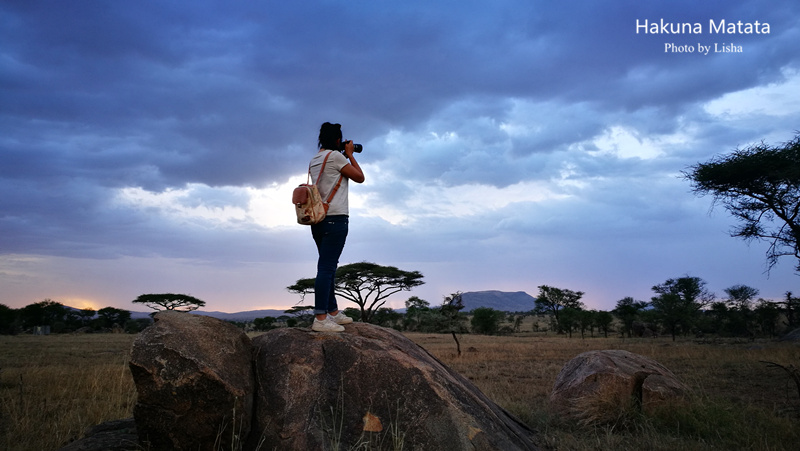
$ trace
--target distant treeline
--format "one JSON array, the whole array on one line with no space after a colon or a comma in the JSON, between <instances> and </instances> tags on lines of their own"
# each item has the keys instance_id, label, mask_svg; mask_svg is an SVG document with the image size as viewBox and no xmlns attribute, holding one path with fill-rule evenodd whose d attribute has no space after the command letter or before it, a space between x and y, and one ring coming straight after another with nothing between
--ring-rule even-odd
<instances>
[{"instance_id":1,"label":"distant treeline","mask_svg":"<svg viewBox=\"0 0 800 451\"><path fill-rule=\"evenodd\" d=\"M619 300L612 311L589 310L580 300L584 293L542 285L531 311L511 313L484 307L475 308L468 313L461 312L460 293L447 298L441 306L435 306L413 295L406 301L404 312L382 307L369 314L370 323L402 331L430 333L471 333L497 335L525 332L554 333L570 336L625 336L629 337L678 336L762 337L767 338L776 337L800 327L800 299L787 292L783 301L753 299L759 291L739 284L726 290L727 298L717 299L705 290L705 282L698 278L689 276L670 280L652 288L656 294L650 302L638 301L629 297ZM12 309L0 303L0 334L34 333L43 329L50 333L93 332L116 332L137 333L152 323L152 318L131 318L131 311L110 307L97 310L71 308L47 299L18 309ZM295 306L278 317L267 316L249 321L228 321L247 331L264 331L280 327L308 327L313 319L313 306ZM361 320L361 309L347 307L343 312L357 321Z\"/></svg>"},{"instance_id":2,"label":"distant treeline","mask_svg":"<svg viewBox=\"0 0 800 451\"><path fill-rule=\"evenodd\" d=\"M47 299L40 302L34 303L18 309L13 309L0 303L0 334L32 333L43 330L52 333L68 333L77 331L94 332L120 332L137 333L152 323L152 319L148 318L131 319L131 311L110 307L102 308L98 310L90 309L73 309L53 300Z\"/></svg>"}]
</instances>

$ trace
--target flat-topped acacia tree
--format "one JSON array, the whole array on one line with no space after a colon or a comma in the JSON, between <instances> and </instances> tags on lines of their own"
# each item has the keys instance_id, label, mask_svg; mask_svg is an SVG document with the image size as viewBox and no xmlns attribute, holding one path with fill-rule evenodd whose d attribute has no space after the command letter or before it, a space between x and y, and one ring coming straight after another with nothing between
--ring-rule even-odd
<instances>
[{"instance_id":1,"label":"flat-topped acacia tree","mask_svg":"<svg viewBox=\"0 0 800 451\"><path fill-rule=\"evenodd\" d=\"M196 310L201 307L205 306L205 302L199 299L189 295L179 294L166 293L162 294L145 294L141 295L131 302L143 304L157 311L166 310L170 310L187 312Z\"/></svg>"},{"instance_id":2,"label":"flat-topped acacia tree","mask_svg":"<svg viewBox=\"0 0 800 451\"><path fill-rule=\"evenodd\" d=\"M732 236L750 240L756 239L768 242L767 258L768 270L772 268L781 256L795 256L795 270L800 274L800 131L790 142L774 147L761 143L738 149L728 155L718 156L707 162L694 165L683 175L691 182L694 193L700 196L711 195L714 203L721 204L738 222L731 232Z\"/></svg>"},{"instance_id":3,"label":"flat-topped acacia tree","mask_svg":"<svg viewBox=\"0 0 800 451\"><path fill-rule=\"evenodd\" d=\"M358 305L361 311L361 321L370 322L375 312L383 306L389 296L401 291L409 291L414 287L424 284L422 280L423 276L419 271L404 271L392 266L384 266L368 262L360 262L337 267L335 283L335 294L339 297L350 301ZM315 278L299 279L294 285L287 287L290 292L299 293L304 300L305 295L314 292Z\"/></svg>"}]
</instances>

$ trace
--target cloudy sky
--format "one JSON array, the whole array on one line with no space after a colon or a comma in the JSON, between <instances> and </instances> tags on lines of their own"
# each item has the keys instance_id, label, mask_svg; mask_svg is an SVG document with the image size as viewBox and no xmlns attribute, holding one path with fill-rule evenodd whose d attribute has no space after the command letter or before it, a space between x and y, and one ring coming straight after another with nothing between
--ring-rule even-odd
<instances>
[{"instance_id":1,"label":"cloudy sky","mask_svg":"<svg viewBox=\"0 0 800 451\"><path fill-rule=\"evenodd\" d=\"M800 4L794 0L654 1L536 1L532 0L386 1L16 1L0 3L0 303L16 308L48 298L76 307L144 309L129 302L142 293L183 292L207 301L206 310L229 311L290 307L300 300L284 288L315 273L316 251L308 227L295 224L290 190L303 181L322 121L341 122L345 137L365 145L359 159L368 181L351 187L351 229L341 263L369 261L424 273L426 285L390 298L397 308L412 294L435 304L454 291L502 290L535 293L542 284L583 291L588 307L608 310L626 296L649 301L652 286L683 275L701 277L720 298L730 285L747 284L769 299L800 289L792 260L783 260L766 275L765 245L729 237L732 219L722 207L711 210L711 198L697 198L680 173L692 165L756 142L779 144L791 139L800 126ZM661 32L660 21L701 25L679 34ZM710 22L743 23L735 33L712 32Z\"/></svg>"}]
</instances>

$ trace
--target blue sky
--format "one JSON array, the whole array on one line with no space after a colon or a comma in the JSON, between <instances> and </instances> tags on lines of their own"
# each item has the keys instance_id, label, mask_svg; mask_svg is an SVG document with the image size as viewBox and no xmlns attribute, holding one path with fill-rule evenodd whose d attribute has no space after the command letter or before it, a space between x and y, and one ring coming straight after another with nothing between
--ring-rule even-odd
<instances>
[{"instance_id":1,"label":"blue sky","mask_svg":"<svg viewBox=\"0 0 800 451\"><path fill-rule=\"evenodd\" d=\"M711 210L711 198L696 198L680 173L692 165L762 140L772 145L789 141L800 127L800 5L793 0L759 1L388 1L222 2L196 0L125 2L79 1L6 1L0 9L0 302L15 308L48 298L76 307L136 307L129 302L142 293L179 292L206 300L206 310L228 311L290 307L300 300L284 288L315 273L316 252L308 228L294 223L290 190L303 181L322 121L341 122L345 137L365 145L359 159L368 181L351 188L351 229L341 263L369 261L424 273L426 285L392 297L390 304L398 308L412 294L435 304L454 291L506 290L535 294L542 283L583 292L588 307L609 310L623 297L650 300L652 286L682 275L701 277L720 298L731 285L747 284L771 299L798 289L794 260L783 260L766 275L764 243L745 243L728 235L733 221L722 208ZM636 32L642 22L700 23L701 33L665 34ZM709 23L719 21L768 24L769 33L712 34ZM716 45L741 51L702 53L698 47ZM664 51L668 44L685 47L683 52Z\"/></svg>"}]
</instances>

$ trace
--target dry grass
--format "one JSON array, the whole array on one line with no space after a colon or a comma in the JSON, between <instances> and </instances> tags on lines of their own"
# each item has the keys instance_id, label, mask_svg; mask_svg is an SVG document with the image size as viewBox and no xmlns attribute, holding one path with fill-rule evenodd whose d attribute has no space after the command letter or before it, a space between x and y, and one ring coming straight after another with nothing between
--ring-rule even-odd
<instances>
[{"instance_id":1,"label":"dry grass","mask_svg":"<svg viewBox=\"0 0 800 451\"><path fill-rule=\"evenodd\" d=\"M492 399L538 431L545 447L561 450L617 449L622 450L684 450L729 449L773 450L795 449L800 440L799 395L787 373L759 361L770 361L786 365L800 363L800 345L774 342L732 342L698 343L689 340L673 342L669 339L568 338L542 334L529 333L506 337L460 335L462 354L459 358L451 335L413 334L407 335L445 363L471 380ZM0 336L0 450L54 450L81 434L87 427L109 420L131 417L135 394L127 363L133 335ZM566 362L581 352L597 349L623 349L652 358L666 366L694 391L688 405L643 416L634 412L621 412L617 423L588 427L559 421L547 412L547 398L559 372Z\"/></svg>"},{"instance_id":2,"label":"dry grass","mask_svg":"<svg viewBox=\"0 0 800 451\"><path fill-rule=\"evenodd\" d=\"M136 395L127 362L134 335L96 334L94 335L0 336L0 431L0 449L45 451L57 449L81 434L88 427L108 420L131 417Z\"/></svg>"},{"instance_id":3,"label":"dry grass","mask_svg":"<svg viewBox=\"0 0 800 451\"><path fill-rule=\"evenodd\" d=\"M797 365L800 361L800 345L787 343L721 341L709 343L697 343L691 340L672 342L669 338L647 339L591 338L586 339L539 335L530 333L509 337L493 337L466 335L460 337L462 356L458 357L453 339L447 335L425 334L406 334L449 366L467 377L496 402L540 432L544 445L559 450L615 449L622 450L695 450L712 449L795 450L800 442L800 401L795 384L783 370L768 367L763 361ZM589 427L560 422L547 412L547 400L560 369L572 358L582 352L602 349L622 349L654 359L667 367L693 391L688 404L679 407L665 408L647 417L632 411L620 412L617 422Z\"/></svg>"}]
</instances>

